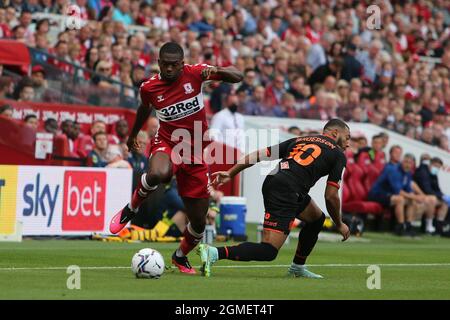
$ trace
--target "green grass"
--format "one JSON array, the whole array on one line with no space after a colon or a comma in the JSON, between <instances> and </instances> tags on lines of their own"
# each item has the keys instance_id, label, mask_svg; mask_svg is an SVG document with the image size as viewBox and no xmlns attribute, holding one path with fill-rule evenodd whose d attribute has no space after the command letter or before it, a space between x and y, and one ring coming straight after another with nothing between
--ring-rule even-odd
<instances>
[{"instance_id":1,"label":"green grass","mask_svg":"<svg viewBox=\"0 0 450 320\"><path fill-rule=\"evenodd\" d=\"M263 268L220 268L220 266L247 266L251 263L220 261L214 269L212 277L187 276L174 271L167 271L160 280L136 279L128 268L99 270L82 268L95 266L128 267L132 256L140 248L151 247L160 251L168 264L171 254L178 244L148 243L138 244L110 243L82 240L77 241L61 240L25 240L21 243L0 243L0 299L234 299L450 299L450 240L434 237L423 237L419 239L402 239L386 234L365 234L365 238L370 239L369 243L341 243L319 242L308 261L312 265L311 270L324 276L324 280L294 279L286 278L285 274L295 249L296 241L291 240L290 244L284 247L275 261L268 263L255 262L251 264L268 266ZM369 290L366 285L368 275L366 266L356 266L352 264L405 264L401 266L381 266L381 290ZM70 265L81 266L81 290L70 290L66 288L67 275L65 268ZM200 265L198 255L190 254L192 265ZM429 266L417 266L409 264L433 264L445 265ZM61 269L33 269L32 268L61 267ZM16 270L5 269L12 267L28 269ZM329 266L329 264L345 264L345 266ZM250 240L254 239L254 232L250 232ZM255 226L250 226L249 231L254 230Z\"/></svg>"}]
</instances>

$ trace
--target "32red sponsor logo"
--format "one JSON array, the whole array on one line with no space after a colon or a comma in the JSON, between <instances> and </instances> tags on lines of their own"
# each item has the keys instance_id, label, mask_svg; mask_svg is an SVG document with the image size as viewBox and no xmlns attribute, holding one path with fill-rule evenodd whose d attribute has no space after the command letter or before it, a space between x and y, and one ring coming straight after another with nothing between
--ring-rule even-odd
<instances>
[{"instance_id":1,"label":"32red sponsor logo","mask_svg":"<svg viewBox=\"0 0 450 320\"><path fill-rule=\"evenodd\" d=\"M106 172L84 171L66 171L64 175L64 189L62 227L62 231L101 231L104 227L106 188Z\"/></svg>"}]
</instances>

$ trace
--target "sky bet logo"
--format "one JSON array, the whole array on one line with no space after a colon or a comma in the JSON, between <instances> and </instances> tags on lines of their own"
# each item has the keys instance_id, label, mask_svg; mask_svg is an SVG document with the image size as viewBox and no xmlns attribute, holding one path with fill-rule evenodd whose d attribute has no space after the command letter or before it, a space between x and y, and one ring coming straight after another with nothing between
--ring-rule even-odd
<instances>
[{"instance_id":1,"label":"sky bet logo","mask_svg":"<svg viewBox=\"0 0 450 320\"><path fill-rule=\"evenodd\" d=\"M64 194L63 209L62 230L67 231L94 231L103 230L104 224L106 185L106 172L78 171L66 171L64 177Z\"/></svg>"},{"instance_id":2,"label":"sky bet logo","mask_svg":"<svg viewBox=\"0 0 450 320\"><path fill-rule=\"evenodd\" d=\"M23 216L27 217L33 215L37 216L40 214L48 218L47 221L47 227L50 227L52 220L56 203L60 189L60 185L56 185L53 189L49 184L41 184L41 175L39 172L36 176L35 183L25 185L23 192L23 200L28 207L23 208Z\"/></svg>"},{"instance_id":3,"label":"sky bet logo","mask_svg":"<svg viewBox=\"0 0 450 320\"><path fill-rule=\"evenodd\" d=\"M23 192L23 200L25 204L23 211L23 217L42 216L46 217L46 226L50 227L53 221L62 221L61 227L63 231L96 231L103 230L104 224L106 189L106 172L82 171L64 171L64 186L56 183L47 183L47 177L38 173L35 178L35 182L25 185ZM58 210L55 213L55 208L61 208L61 201L62 201L62 220L54 219L55 215L61 214ZM48 177L50 181L54 181L54 177Z\"/></svg>"}]
</instances>

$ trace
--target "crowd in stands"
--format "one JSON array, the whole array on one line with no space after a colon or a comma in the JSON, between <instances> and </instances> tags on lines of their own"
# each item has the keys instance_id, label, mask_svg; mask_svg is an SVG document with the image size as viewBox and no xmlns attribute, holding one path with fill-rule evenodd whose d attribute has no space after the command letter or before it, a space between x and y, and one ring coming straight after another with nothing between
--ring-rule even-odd
<instances>
[{"instance_id":1,"label":"crowd in stands","mask_svg":"<svg viewBox=\"0 0 450 320\"><path fill-rule=\"evenodd\" d=\"M0 38L13 39L63 60L95 71L96 75L82 74L93 86L118 92L116 80L136 89L125 91L125 95L136 98L139 86L145 79L158 72L157 53L162 44L168 41L179 42L185 50L185 63L203 63L222 66L234 65L245 74L244 81L236 86L211 82L205 89L216 128L240 127L227 120L237 112L248 115L327 120L338 116L346 121L371 123L449 151L450 127L450 10L447 0L396 1L380 0L372 2L342 0L322 2L309 0L219 0L215 1L203 0L101 0L2 0L0 4ZM391 148L388 160L385 154L388 136L381 134L373 137L370 147L365 136L354 136L347 157L367 175L376 175L367 198L393 210L397 223L395 231L400 235L411 235L411 222L423 215L425 233L445 233L443 222L447 214L449 198L440 191L437 174L443 160L424 154L419 161L409 154L403 155L400 146ZM43 131L67 137L71 156L86 159L89 166L133 168L137 172L145 172L147 165L148 146L158 127L157 118L150 118L144 131L138 135L142 149L129 154L124 146L129 130L127 121L116 122L113 132L109 133L104 122L98 120L92 124L89 134L83 134L76 122L65 120L59 125L55 119L45 119ZM17 82L2 73L4 66L0 65L0 99L14 99L20 101L47 101L48 87L45 68L36 63L29 74ZM50 19L33 19L33 13L42 12L66 15L71 4L76 4L85 23L80 30L65 30L54 35ZM369 4L376 4L381 10L380 28L372 29L366 9ZM75 72L71 66L56 59L47 62L67 73ZM27 115L22 121L35 130L39 128L37 116ZM129 33L126 27L132 25L148 27L148 32ZM3 104L0 114L12 117L12 108ZM296 135L319 132L307 132L293 126L288 131ZM43 58L36 55L35 62Z\"/></svg>"},{"instance_id":2,"label":"crowd in stands","mask_svg":"<svg viewBox=\"0 0 450 320\"><path fill-rule=\"evenodd\" d=\"M369 3L344 0L325 2L306 0L287 1L233 0L212 1L158 0L104 0L57 0L2 0L0 11L0 38L11 38L52 54L69 62L92 69L101 74L101 78L91 79L94 85L114 88L114 83L103 80L108 77L137 88L143 80L158 71L157 54L160 46L170 40L180 43L185 49L185 62L225 66L234 65L246 74L244 82L236 87L214 83L205 91L210 93L211 109L214 113L224 109L225 97L234 89L240 97L238 107L243 114L281 117L327 119L338 116L347 121L366 122L382 126L449 151L450 125L450 27L450 12L445 0L395 1L381 0L373 2L381 9L380 29L372 29L366 10ZM27 101L44 99L45 73L37 66L31 77L13 89L7 79L0 78L0 100L4 96ZM32 14L38 11L65 15L71 3L80 7L81 16L87 23L79 30L67 30L51 37L50 20L44 19L33 21ZM128 25L148 26L148 32L127 33ZM128 90L127 95L136 95L136 90ZM55 62L63 70L67 65Z\"/></svg>"},{"instance_id":3,"label":"crowd in stands","mask_svg":"<svg viewBox=\"0 0 450 320\"><path fill-rule=\"evenodd\" d=\"M372 137L371 145L369 147L367 139L364 135L356 135L351 138L350 146L346 151L348 163L344 178L346 180L348 175L358 176L360 181L369 181L367 199L363 199L381 204L383 209L391 213L396 223L394 233L400 236L416 236L413 226L414 221L422 220L422 231L427 234L435 234L450 237L449 215L450 195L445 195L441 190L438 178L439 171L443 166L443 160L437 157L432 158L429 154L423 153L420 159L409 153L403 155L403 148L398 145L390 146L388 158L385 153L389 138L388 134L383 132Z\"/></svg>"}]
</instances>

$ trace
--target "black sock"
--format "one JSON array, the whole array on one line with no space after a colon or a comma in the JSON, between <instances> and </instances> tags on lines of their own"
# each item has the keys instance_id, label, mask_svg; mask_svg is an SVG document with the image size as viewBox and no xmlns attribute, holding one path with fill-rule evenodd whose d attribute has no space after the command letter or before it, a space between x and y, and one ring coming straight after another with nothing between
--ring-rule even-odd
<instances>
[{"instance_id":1,"label":"black sock","mask_svg":"<svg viewBox=\"0 0 450 320\"><path fill-rule=\"evenodd\" d=\"M441 234L443 231L443 229L445 222L446 221L436 220L435 224L436 228L436 233Z\"/></svg>"},{"instance_id":2,"label":"black sock","mask_svg":"<svg viewBox=\"0 0 450 320\"><path fill-rule=\"evenodd\" d=\"M296 264L304 265L308 256L311 252L317 242L318 236L322 228L323 224L325 220L325 216L322 212L322 216L318 220L305 224L300 231L299 236L298 244L295 256L293 262Z\"/></svg>"},{"instance_id":3,"label":"black sock","mask_svg":"<svg viewBox=\"0 0 450 320\"><path fill-rule=\"evenodd\" d=\"M268 243L255 243L245 242L235 246L223 247L216 248L218 249L219 260L224 259L239 261L271 261L275 259L277 255L278 251L275 247Z\"/></svg>"}]
</instances>

